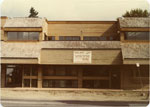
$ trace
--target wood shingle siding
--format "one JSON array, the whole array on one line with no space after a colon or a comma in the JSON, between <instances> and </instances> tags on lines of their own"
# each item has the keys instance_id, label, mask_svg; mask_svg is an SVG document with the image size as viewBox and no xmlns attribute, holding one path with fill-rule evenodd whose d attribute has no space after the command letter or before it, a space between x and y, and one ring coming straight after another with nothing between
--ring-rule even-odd
<instances>
[{"instance_id":1,"label":"wood shingle siding","mask_svg":"<svg viewBox=\"0 0 150 107\"><path fill-rule=\"evenodd\" d=\"M43 64L74 64L75 66L75 63L73 63L73 51L75 50L47 50L44 49L42 50L41 51L40 63ZM122 60L121 51L119 50L90 50L92 53L92 60L90 64L88 65L107 65L122 64ZM80 51L88 51L86 50L77 50ZM85 64L80 64L83 65ZM75 51L77 51L76 49ZM78 63L77 65L79 65ZM86 63L85 65L87 65Z\"/></svg>"},{"instance_id":2,"label":"wood shingle siding","mask_svg":"<svg viewBox=\"0 0 150 107\"><path fill-rule=\"evenodd\" d=\"M137 17L139 18L133 17L135 18L131 17L133 18L127 17L125 18L119 18L118 21L119 19L120 28L149 28L150 26L150 18L143 18Z\"/></svg>"}]
</instances>

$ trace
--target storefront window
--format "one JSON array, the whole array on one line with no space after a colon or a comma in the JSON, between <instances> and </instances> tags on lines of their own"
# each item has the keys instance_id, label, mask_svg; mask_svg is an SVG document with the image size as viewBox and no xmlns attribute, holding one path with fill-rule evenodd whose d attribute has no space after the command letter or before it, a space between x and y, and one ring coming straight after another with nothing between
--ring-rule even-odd
<instances>
[{"instance_id":1,"label":"storefront window","mask_svg":"<svg viewBox=\"0 0 150 107\"><path fill-rule=\"evenodd\" d=\"M106 89L104 88L109 88L109 81L107 80L83 80L83 88L101 88Z\"/></svg>"},{"instance_id":2,"label":"storefront window","mask_svg":"<svg viewBox=\"0 0 150 107\"><path fill-rule=\"evenodd\" d=\"M31 74L31 69L32 71L31 66L24 66L24 76L30 76Z\"/></svg>"},{"instance_id":3,"label":"storefront window","mask_svg":"<svg viewBox=\"0 0 150 107\"><path fill-rule=\"evenodd\" d=\"M32 87L37 87L37 79L32 79L32 83L31 81L32 84Z\"/></svg>"},{"instance_id":4,"label":"storefront window","mask_svg":"<svg viewBox=\"0 0 150 107\"><path fill-rule=\"evenodd\" d=\"M104 77L108 77L109 76L109 72L113 71L112 70L109 66L109 68L105 66L101 66L103 67L85 67L83 72L83 76L95 76Z\"/></svg>"},{"instance_id":5,"label":"storefront window","mask_svg":"<svg viewBox=\"0 0 150 107\"><path fill-rule=\"evenodd\" d=\"M30 79L24 79L24 87L30 87Z\"/></svg>"}]
</instances>

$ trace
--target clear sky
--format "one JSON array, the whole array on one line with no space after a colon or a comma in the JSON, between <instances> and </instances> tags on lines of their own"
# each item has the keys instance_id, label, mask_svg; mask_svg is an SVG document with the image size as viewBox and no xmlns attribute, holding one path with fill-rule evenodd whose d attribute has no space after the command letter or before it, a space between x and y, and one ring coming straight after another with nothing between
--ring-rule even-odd
<instances>
[{"instance_id":1,"label":"clear sky","mask_svg":"<svg viewBox=\"0 0 150 107\"><path fill-rule=\"evenodd\" d=\"M126 11L127 10L138 8L150 10L148 0L0 0L1 2L1 16L16 17L28 17L31 6L33 6L39 13L38 17L45 17L49 20L116 20L117 17L121 17Z\"/></svg>"}]
</instances>

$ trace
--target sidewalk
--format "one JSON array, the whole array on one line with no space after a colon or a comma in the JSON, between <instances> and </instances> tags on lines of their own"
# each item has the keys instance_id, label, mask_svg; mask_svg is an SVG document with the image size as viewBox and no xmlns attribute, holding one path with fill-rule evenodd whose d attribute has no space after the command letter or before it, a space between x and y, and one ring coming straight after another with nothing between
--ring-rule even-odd
<instances>
[{"instance_id":1,"label":"sidewalk","mask_svg":"<svg viewBox=\"0 0 150 107\"><path fill-rule=\"evenodd\" d=\"M142 96L142 92L139 90L120 90L102 89L69 89L63 88L65 89L55 88L43 88L39 89L35 88L2 88L1 91L1 98L4 99L18 99L41 100L66 100L83 101L138 101L148 101L148 96L147 98L148 93L147 91L143 91L144 94Z\"/></svg>"}]
</instances>

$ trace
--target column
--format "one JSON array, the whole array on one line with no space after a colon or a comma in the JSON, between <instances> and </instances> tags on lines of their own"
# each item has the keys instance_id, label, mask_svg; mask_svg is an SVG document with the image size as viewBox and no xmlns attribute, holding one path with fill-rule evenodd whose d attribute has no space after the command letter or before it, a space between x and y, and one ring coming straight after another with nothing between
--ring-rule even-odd
<instances>
[{"instance_id":1,"label":"column","mask_svg":"<svg viewBox=\"0 0 150 107\"><path fill-rule=\"evenodd\" d=\"M38 67L38 88L42 88L42 66L40 64Z\"/></svg>"}]
</instances>

